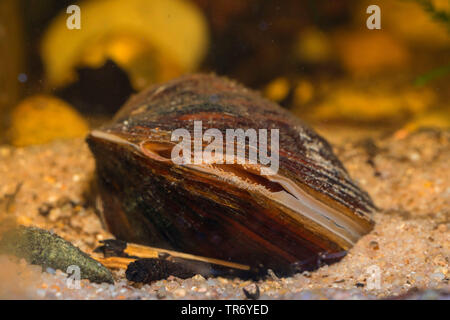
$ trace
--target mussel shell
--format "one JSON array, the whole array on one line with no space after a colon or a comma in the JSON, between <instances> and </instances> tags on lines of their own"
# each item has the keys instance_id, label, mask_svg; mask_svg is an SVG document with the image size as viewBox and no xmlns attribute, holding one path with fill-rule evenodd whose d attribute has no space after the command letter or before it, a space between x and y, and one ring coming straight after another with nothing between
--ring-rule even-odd
<instances>
[{"instance_id":1,"label":"mussel shell","mask_svg":"<svg viewBox=\"0 0 450 320\"><path fill-rule=\"evenodd\" d=\"M119 239L272 269L281 273L290 271L292 263L308 261L319 253L335 253L347 250L362 236L372 230L371 214L375 208L370 197L353 182L327 142L304 123L274 103L230 80L212 75L199 74L181 77L162 85L154 86L131 98L115 117L112 123L91 132L87 141L96 159L97 177L103 205L103 218L109 230ZM274 176L261 175L247 166L228 164L217 166L177 165L168 160L171 148L175 143L171 141L171 132L178 128L187 128L193 137L194 120L202 120L203 129L216 128L225 134L228 128L279 129L279 172Z\"/></svg>"}]
</instances>

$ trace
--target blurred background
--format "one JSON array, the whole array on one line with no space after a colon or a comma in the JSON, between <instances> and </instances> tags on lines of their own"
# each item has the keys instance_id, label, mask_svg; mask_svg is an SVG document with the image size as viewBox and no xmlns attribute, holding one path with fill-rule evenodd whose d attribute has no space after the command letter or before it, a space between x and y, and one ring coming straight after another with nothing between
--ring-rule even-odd
<instances>
[{"instance_id":1,"label":"blurred background","mask_svg":"<svg viewBox=\"0 0 450 320\"><path fill-rule=\"evenodd\" d=\"M130 95L152 84L166 81L186 73L209 72L225 75L261 92L265 96L317 127L345 126L354 130L385 130L400 134L431 127L449 129L450 122L450 0L336 0L332 1L318 0L89 0L80 1L52 0L0 0L0 142L20 146L45 143L55 139L84 136L89 129L110 119ZM377 4L381 10L381 30L369 30L366 25L368 5ZM77 4L81 10L81 29L68 30L66 23L71 14L66 12L68 5Z\"/></svg>"}]
</instances>

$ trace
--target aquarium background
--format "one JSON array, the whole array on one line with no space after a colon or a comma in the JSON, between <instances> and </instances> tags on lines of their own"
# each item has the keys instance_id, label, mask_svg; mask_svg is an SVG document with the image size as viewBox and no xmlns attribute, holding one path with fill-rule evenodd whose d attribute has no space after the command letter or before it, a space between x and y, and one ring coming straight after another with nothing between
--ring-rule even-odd
<instances>
[{"instance_id":1,"label":"aquarium background","mask_svg":"<svg viewBox=\"0 0 450 320\"><path fill-rule=\"evenodd\" d=\"M0 80L1 142L19 146L46 142L55 139L84 135L88 129L110 119L130 95L154 83L160 83L186 73L212 72L229 77L257 90L310 123L317 124L356 126L363 129L383 127L392 130L414 130L425 127L449 127L449 75L450 71L449 0L343 1L280 1L226 0L212 1L198 0L148 1L140 0L120 1L2 0L0 4L0 66L2 73ZM372 14L366 12L369 5L379 5L381 29L368 29L367 21ZM68 29L67 24L72 14L65 11L72 3L80 7L80 29Z\"/></svg>"}]
</instances>

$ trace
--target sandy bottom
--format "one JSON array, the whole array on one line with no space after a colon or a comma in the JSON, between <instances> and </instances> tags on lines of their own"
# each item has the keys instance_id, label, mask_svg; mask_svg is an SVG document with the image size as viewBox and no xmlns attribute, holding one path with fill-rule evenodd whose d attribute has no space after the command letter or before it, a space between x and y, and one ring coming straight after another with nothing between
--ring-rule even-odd
<instances>
[{"instance_id":1,"label":"sandy bottom","mask_svg":"<svg viewBox=\"0 0 450 320\"><path fill-rule=\"evenodd\" d=\"M354 179L370 194L381 211L374 216L376 225L373 231L361 239L342 261L310 273L298 274L292 277L279 279L274 276L257 282L263 299L371 299L392 297L409 298L450 298L449 269L450 245L450 132L426 131L413 133L363 132L330 128L318 129L333 145L336 152ZM20 223L52 230L90 254L100 240L113 237L104 230L89 199L88 185L94 169L94 162L85 144L81 139L19 149L4 146L0 148L0 214L17 218ZM47 299L244 299L243 287L254 291L253 282L237 279L213 278L208 279L198 276L184 280L173 277L147 285L129 283L121 271L115 271L116 285L96 284L83 280L79 289L68 287L67 277L62 271L49 269L41 272L41 267L29 265L12 257L0 256L0 298Z\"/></svg>"}]
</instances>

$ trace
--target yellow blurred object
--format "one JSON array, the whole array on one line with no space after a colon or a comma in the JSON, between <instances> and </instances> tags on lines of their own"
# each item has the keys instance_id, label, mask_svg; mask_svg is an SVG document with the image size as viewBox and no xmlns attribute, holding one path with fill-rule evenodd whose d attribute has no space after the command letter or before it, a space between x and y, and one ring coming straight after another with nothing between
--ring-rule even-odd
<instances>
[{"instance_id":1,"label":"yellow blurred object","mask_svg":"<svg viewBox=\"0 0 450 320\"><path fill-rule=\"evenodd\" d=\"M393 38L389 33L382 30L368 30L352 32L354 31L341 32L336 35L335 40L337 50L337 54L342 64L352 75L359 76L370 76L387 71L392 72L392 69L401 69L408 65L410 58L409 53L405 47L397 40Z\"/></svg>"},{"instance_id":2,"label":"yellow blurred object","mask_svg":"<svg viewBox=\"0 0 450 320\"><path fill-rule=\"evenodd\" d=\"M432 5L433 5L436 10L445 12L450 13L450 1L448 0L431 0Z\"/></svg>"},{"instance_id":3,"label":"yellow blurred object","mask_svg":"<svg viewBox=\"0 0 450 320\"><path fill-rule=\"evenodd\" d=\"M316 106L311 116L315 119L322 120L344 120L368 122L375 122L379 121L388 122L392 122L403 119L408 116L421 113L431 108L436 100L436 96L432 90L428 88L406 88L401 90L381 88L376 85L369 88L352 87L345 84L331 90L322 103Z\"/></svg>"},{"instance_id":4,"label":"yellow blurred object","mask_svg":"<svg viewBox=\"0 0 450 320\"><path fill-rule=\"evenodd\" d=\"M382 29L416 46L443 47L450 47L450 37L446 24L432 18L432 14L428 12L416 1L387 0L379 1L382 17ZM450 1L446 0L433 0L432 3L437 10L450 12L448 10ZM366 4L372 4L373 0L366 0Z\"/></svg>"},{"instance_id":5,"label":"yellow blurred object","mask_svg":"<svg viewBox=\"0 0 450 320\"><path fill-rule=\"evenodd\" d=\"M433 128L446 129L450 129L450 110L448 109L446 110L437 110L423 114L418 115L404 126L403 129L409 132L412 132L422 128Z\"/></svg>"},{"instance_id":6,"label":"yellow blurred object","mask_svg":"<svg viewBox=\"0 0 450 320\"><path fill-rule=\"evenodd\" d=\"M295 51L297 57L304 61L312 63L316 63L323 62L329 60L332 55L332 47L329 39L327 35L323 32L315 28L310 28L303 31L299 34Z\"/></svg>"},{"instance_id":7,"label":"yellow blurred object","mask_svg":"<svg viewBox=\"0 0 450 320\"><path fill-rule=\"evenodd\" d=\"M115 34L111 36L106 36L101 40L91 46L88 46L81 58L79 65L88 66L94 68L99 68L104 64L107 59L111 59L124 70L128 73L132 86L137 90L143 89L152 83L161 82L165 82L182 74L183 69L177 64L175 59L168 54L161 51L153 47L154 46L141 37L129 34Z\"/></svg>"},{"instance_id":8,"label":"yellow blurred object","mask_svg":"<svg viewBox=\"0 0 450 320\"><path fill-rule=\"evenodd\" d=\"M294 93L294 103L296 106L300 106L306 104L312 100L314 96L314 88L312 84L309 81L305 80L301 80L296 87Z\"/></svg>"},{"instance_id":9,"label":"yellow blurred object","mask_svg":"<svg viewBox=\"0 0 450 320\"><path fill-rule=\"evenodd\" d=\"M58 139L81 137L88 132L89 128L83 118L69 105L65 102L55 97L44 95L37 95L25 99L17 106L13 109L11 117L11 125L9 133L12 144L19 147L36 144L43 144Z\"/></svg>"},{"instance_id":10,"label":"yellow blurred object","mask_svg":"<svg viewBox=\"0 0 450 320\"><path fill-rule=\"evenodd\" d=\"M131 77L132 84L139 90L150 82L165 81L182 73L191 71L198 67L206 52L208 44L208 33L206 21L201 12L190 2L182 0L100 0L81 2L81 30L69 30L66 26L66 20L68 16L65 12L59 15L52 23L44 36L42 44L42 55L49 83L53 86L61 86L75 80L75 66L82 66L99 67L109 58L125 69Z\"/></svg>"},{"instance_id":11,"label":"yellow blurred object","mask_svg":"<svg viewBox=\"0 0 450 320\"><path fill-rule=\"evenodd\" d=\"M286 98L289 92L290 88L290 84L288 79L284 77L280 77L273 80L268 84L264 90L264 93L267 98L274 101L279 102Z\"/></svg>"}]
</instances>

